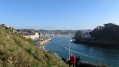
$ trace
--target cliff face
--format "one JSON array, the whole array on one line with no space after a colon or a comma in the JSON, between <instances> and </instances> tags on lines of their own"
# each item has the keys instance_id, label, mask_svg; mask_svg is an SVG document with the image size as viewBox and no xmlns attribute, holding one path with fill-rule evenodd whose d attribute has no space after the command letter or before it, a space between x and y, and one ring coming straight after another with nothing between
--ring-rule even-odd
<instances>
[{"instance_id":1,"label":"cliff face","mask_svg":"<svg viewBox=\"0 0 119 67\"><path fill-rule=\"evenodd\" d=\"M20 34L13 32L13 29L2 27L4 26L0 26L0 67L49 67L53 66L62 67L67 67L67 66L58 56L51 52L47 51L45 51L39 48L38 46L34 45L34 43L31 39L27 39L21 36Z\"/></svg>"}]
</instances>

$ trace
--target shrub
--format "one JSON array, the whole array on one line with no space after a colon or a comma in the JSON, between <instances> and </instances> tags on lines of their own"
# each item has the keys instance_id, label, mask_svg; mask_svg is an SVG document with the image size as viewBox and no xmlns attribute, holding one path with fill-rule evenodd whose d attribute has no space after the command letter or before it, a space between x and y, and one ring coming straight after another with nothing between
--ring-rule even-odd
<instances>
[{"instance_id":1,"label":"shrub","mask_svg":"<svg viewBox=\"0 0 119 67\"><path fill-rule=\"evenodd\" d=\"M35 45L35 44L31 38L29 38L28 41L31 45Z\"/></svg>"},{"instance_id":2,"label":"shrub","mask_svg":"<svg viewBox=\"0 0 119 67\"><path fill-rule=\"evenodd\" d=\"M28 52L31 56L32 54L32 48L29 48L25 50Z\"/></svg>"}]
</instances>

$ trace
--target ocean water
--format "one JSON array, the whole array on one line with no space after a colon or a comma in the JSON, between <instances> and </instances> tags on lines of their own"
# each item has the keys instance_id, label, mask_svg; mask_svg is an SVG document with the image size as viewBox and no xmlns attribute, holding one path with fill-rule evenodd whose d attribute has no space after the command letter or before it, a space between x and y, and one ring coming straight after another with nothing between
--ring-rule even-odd
<instances>
[{"instance_id":1,"label":"ocean water","mask_svg":"<svg viewBox=\"0 0 119 67\"><path fill-rule=\"evenodd\" d=\"M81 56L81 61L84 62L90 63L93 64L102 65L106 65L108 67L119 67L119 49L111 49L96 47L97 46L93 47L95 46L89 46L82 44L76 44L70 41L71 38L69 37L52 37L52 41L48 43L45 47L45 49L53 52L58 54L61 58L65 58L68 59L69 57L69 44L70 46L70 52L75 56L79 56L77 55Z\"/></svg>"}]
</instances>

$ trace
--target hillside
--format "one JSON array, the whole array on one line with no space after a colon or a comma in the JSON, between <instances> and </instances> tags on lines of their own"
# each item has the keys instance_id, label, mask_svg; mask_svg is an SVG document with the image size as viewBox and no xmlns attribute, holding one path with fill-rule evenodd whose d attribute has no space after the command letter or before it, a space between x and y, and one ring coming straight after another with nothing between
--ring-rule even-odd
<instances>
[{"instance_id":1,"label":"hillside","mask_svg":"<svg viewBox=\"0 0 119 67\"><path fill-rule=\"evenodd\" d=\"M39 46L34 45L33 41L31 39L27 39L21 36L21 35L14 32L13 31L12 29L8 28L4 29L6 28L2 26L0 26L0 67L67 67L67 63L66 65L58 56L53 53L49 51L45 51L38 47Z\"/></svg>"},{"instance_id":2,"label":"hillside","mask_svg":"<svg viewBox=\"0 0 119 67\"><path fill-rule=\"evenodd\" d=\"M111 23L107 23L107 24L102 25L104 26L98 26L93 30L90 32L88 33L90 34L85 34L80 31L79 31L75 34L74 39L76 39L75 43L76 42L77 43L81 43L94 46L97 46L109 48L119 48L119 34L118 36L119 32L119 25L118 25ZM87 38L84 38L88 36L91 36Z\"/></svg>"}]
</instances>

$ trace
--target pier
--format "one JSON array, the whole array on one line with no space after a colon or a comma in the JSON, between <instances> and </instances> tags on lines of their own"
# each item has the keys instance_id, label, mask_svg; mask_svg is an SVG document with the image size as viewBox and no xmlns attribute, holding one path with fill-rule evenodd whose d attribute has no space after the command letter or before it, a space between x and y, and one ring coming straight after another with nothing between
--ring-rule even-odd
<instances>
[{"instance_id":1,"label":"pier","mask_svg":"<svg viewBox=\"0 0 119 67\"><path fill-rule=\"evenodd\" d=\"M44 38L40 38L36 40L35 39L35 44L39 46L43 46L50 41L51 41L51 38L46 37Z\"/></svg>"}]
</instances>

